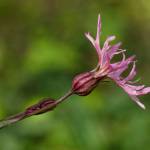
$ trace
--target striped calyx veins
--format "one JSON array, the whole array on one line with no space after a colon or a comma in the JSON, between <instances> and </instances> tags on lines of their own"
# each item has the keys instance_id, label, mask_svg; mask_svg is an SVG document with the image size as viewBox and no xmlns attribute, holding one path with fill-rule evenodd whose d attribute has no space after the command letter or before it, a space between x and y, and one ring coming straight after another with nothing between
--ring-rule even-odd
<instances>
[{"instance_id":1,"label":"striped calyx veins","mask_svg":"<svg viewBox=\"0 0 150 150\"><path fill-rule=\"evenodd\" d=\"M78 75L73 79L72 86L72 91L76 94L81 96L85 96L92 92L92 91L98 84L101 79L105 77L95 78L94 76L94 72L84 72L86 73L82 73Z\"/></svg>"}]
</instances>

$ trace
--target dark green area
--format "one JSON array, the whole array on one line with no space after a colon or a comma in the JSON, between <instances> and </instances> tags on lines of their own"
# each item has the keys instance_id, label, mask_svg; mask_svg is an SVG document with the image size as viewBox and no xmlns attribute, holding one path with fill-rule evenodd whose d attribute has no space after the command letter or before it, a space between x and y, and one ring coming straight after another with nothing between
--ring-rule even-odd
<instances>
[{"instance_id":1,"label":"dark green area","mask_svg":"<svg viewBox=\"0 0 150 150\"><path fill-rule=\"evenodd\" d=\"M92 0L77 0L75 1L67 0L2 0L0 2L0 118L20 112L26 107L37 102L41 97L51 97L56 99L63 95L70 88L73 77L79 73L90 70L96 65L97 59L96 52L84 35L85 32L90 31L94 36L96 32L97 18L99 12L101 14L102 22L102 30L101 45L107 36L113 34L117 36L116 42L123 41L122 49L127 49L127 55L131 55L136 54L138 60L137 65L138 74L137 78L141 78L140 82L150 86L150 41L150 1L146 0ZM126 94L112 82L100 83L98 88L86 97L72 96L69 100L62 104L52 112L39 116L35 116L8 127L0 130L0 150L150 150L150 96L148 95L141 98L147 107L146 111L144 111L134 104Z\"/></svg>"}]
</instances>

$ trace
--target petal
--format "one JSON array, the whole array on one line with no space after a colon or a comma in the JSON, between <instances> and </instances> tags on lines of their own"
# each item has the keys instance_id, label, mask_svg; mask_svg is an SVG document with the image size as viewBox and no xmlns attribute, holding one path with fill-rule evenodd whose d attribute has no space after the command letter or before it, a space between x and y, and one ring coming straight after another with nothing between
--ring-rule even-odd
<instances>
[{"instance_id":1,"label":"petal","mask_svg":"<svg viewBox=\"0 0 150 150\"><path fill-rule=\"evenodd\" d=\"M99 39L101 31L101 18L99 13L98 18L97 28L96 41L95 42L100 46L99 44L100 40Z\"/></svg>"},{"instance_id":2,"label":"petal","mask_svg":"<svg viewBox=\"0 0 150 150\"><path fill-rule=\"evenodd\" d=\"M136 69L135 71L136 67L135 62L134 60L132 69L129 74L123 81L126 82L133 79L134 78L136 74Z\"/></svg>"},{"instance_id":3,"label":"petal","mask_svg":"<svg viewBox=\"0 0 150 150\"><path fill-rule=\"evenodd\" d=\"M129 95L138 96L144 95L150 93L150 87L148 87L144 88L144 85L139 85L139 86L127 84L124 84L121 80L117 80L114 78L112 78L119 86L123 88L125 92L129 94Z\"/></svg>"},{"instance_id":4,"label":"petal","mask_svg":"<svg viewBox=\"0 0 150 150\"><path fill-rule=\"evenodd\" d=\"M139 99L135 96L129 95L134 102L143 109L145 109L145 108L144 104L141 103Z\"/></svg>"},{"instance_id":5,"label":"petal","mask_svg":"<svg viewBox=\"0 0 150 150\"><path fill-rule=\"evenodd\" d=\"M115 63L110 65L111 69L111 71L108 75L110 78L115 79L120 79L120 75L128 68L128 64L126 64L127 62L127 60L125 60L125 55L123 52L123 56L122 61Z\"/></svg>"},{"instance_id":6,"label":"petal","mask_svg":"<svg viewBox=\"0 0 150 150\"><path fill-rule=\"evenodd\" d=\"M133 89L138 90L140 90L144 88L146 86L144 85L137 85L139 86L132 85L126 84Z\"/></svg>"},{"instance_id":7,"label":"petal","mask_svg":"<svg viewBox=\"0 0 150 150\"><path fill-rule=\"evenodd\" d=\"M132 56L128 58L125 60L125 55L123 52L123 57L122 61L112 64L111 63L112 71L112 72L116 73L114 72L121 72L117 75L121 75L128 67L130 63L134 60L135 56Z\"/></svg>"},{"instance_id":8,"label":"petal","mask_svg":"<svg viewBox=\"0 0 150 150\"><path fill-rule=\"evenodd\" d=\"M144 95L150 93L150 87L146 87L146 88L141 89L143 90L137 91L137 95Z\"/></svg>"},{"instance_id":9,"label":"petal","mask_svg":"<svg viewBox=\"0 0 150 150\"><path fill-rule=\"evenodd\" d=\"M113 41L116 37L114 36L109 36L106 40L103 47L102 51L107 51L110 47L109 42Z\"/></svg>"},{"instance_id":10,"label":"petal","mask_svg":"<svg viewBox=\"0 0 150 150\"><path fill-rule=\"evenodd\" d=\"M139 95L144 95L150 93L150 87L148 87L144 88L144 85L137 86L126 84L122 84L122 88L129 94L132 95L141 96Z\"/></svg>"},{"instance_id":11,"label":"petal","mask_svg":"<svg viewBox=\"0 0 150 150\"><path fill-rule=\"evenodd\" d=\"M108 52L109 57L112 58L116 53L116 52L119 48L121 44L121 42L116 44L112 46L111 46Z\"/></svg>"},{"instance_id":12,"label":"petal","mask_svg":"<svg viewBox=\"0 0 150 150\"><path fill-rule=\"evenodd\" d=\"M109 50L111 46L110 47L109 42L113 40L114 38L115 40L115 36L111 36L107 38L104 44L101 54L101 63L100 61L101 68L106 62L107 61L110 63L109 51L107 50Z\"/></svg>"},{"instance_id":13,"label":"petal","mask_svg":"<svg viewBox=\"0 0 150 150\"><path fill-rule=\"evenodd\" d=\"M139 89L143 90L144 87L145 92L145 95L147 91L149 94L150 90L150 87L146 88L145 89L144 86L145 85L139 86L133 86L125 84L122 84L121 81L113 80L121 87L122 87L125 92L130 96L132 100L138 104L141 108L145 109L145 107L140 101L137 96L137 92L139 92L136 90L141 90Z\"/></svg>"},{"instance_id":14,"label":"petal","mask_svg":"<svg viewBox=\"0 0 150 150\"><path fill-rule=\"evenodd\" d=\"M137 93L138 85L137 87L135 86L131 86L127 84L121 84L121 87L130 95L137 95Z\"/></svg>"},{"instance_id":15,"label":"petal","mask_svg":"<svg viewBox=\"0 0 150 150\"><path fill-rule=\"evenodd\" d=\"M101 53L101 57L100 66L103 67L106 63L110 63L110 58L106 52L102 53L104 52Z\"/></svg>"},{"instance_id":16,"label":"petal","mask_svg":"<svg viewBox=\"0 0 150 150\"><path fill-rule=\"evenodd\" d=\"M97 52L99 60L100 62L101 58L101 54L100 47L98 44L99 43L96 43L94 39L90 34L91 33L85 33L85 35L87 38L92 44L95 48Z\"/></svg>"},{"instance_id":17,"label":"petal","mask_svg":"<svg viewBox=\"0 0 150 150\"><path fill-rule=\"evenodd\" d=\"M93 45L95 48L95 41L93 37L91 36L89 32L87 33L85 33L85 35L87 38Z\"/></svg>"}]
</instances>

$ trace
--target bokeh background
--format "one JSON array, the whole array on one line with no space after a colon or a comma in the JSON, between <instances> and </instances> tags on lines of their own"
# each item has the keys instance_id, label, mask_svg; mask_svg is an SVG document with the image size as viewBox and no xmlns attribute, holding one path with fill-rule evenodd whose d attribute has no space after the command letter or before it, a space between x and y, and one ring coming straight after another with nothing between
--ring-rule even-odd
<instances>
[{"instance_id":1,"label":"bokeh background","mask_svg":"<svg viewBox=\"0 0 150 150\"><path fill-rule=\"evenodd\" d=\"M102 18L102 44L107 36L113 34L117 36L116 42L121 41L123 42L122 48L127 49L127 55L131 55L136 54L138 60L137 65L138 74L137 79L141 78L140 82L150 86L150 18L150 0L85 0L87 1L79 0L74 1L66 0L1 0L0 3L0 118L20 112L26 107L37 102L40 99L44 97L51 97L56 99L63 95L70 88L73 77L79 73L93 69L97 62L96 52L83 34L89 30L94 36L96 32L97 18L99 12ZM38 116L29 118L6 128L0 130L0 149L3 150L87 150L142 150L150 150L150 94L140 98L148 108L144 111L134 104L126 94L112 82L102 83L87 97L72 96L69 100L62 104L52 112Z\"/></svg>"}]
</instances>

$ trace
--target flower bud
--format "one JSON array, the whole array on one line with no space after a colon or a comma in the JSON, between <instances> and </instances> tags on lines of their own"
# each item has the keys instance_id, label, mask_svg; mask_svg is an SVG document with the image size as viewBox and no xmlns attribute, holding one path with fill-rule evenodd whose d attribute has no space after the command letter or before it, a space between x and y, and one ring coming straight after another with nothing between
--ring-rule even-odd
<instances>
[{"instance_id":1,"label":"flower bud","mask_svg":"<svg viewBox=\"0 0 150 150\"><path fill-rule=\"evenodd\" d=\"M83 73L78 75L73 79L72 86L72 91L76 94L81 96L85 96L92 92L92 91L98 84L101 79L105 77L97 78L94 77L94 72L85 72L87 73Z\"/></svg>"},{"instance_id":2,"label":"flower bud","mask_svg":"<svg viewBox=\"0 0 150 150\"><path fill-rule=\"evenodd\" d=\"M26 109L25 114L28 115L28 116L41 114L54 109L56 106L56 101L50 98L44 98L43 100L36 104L31 106Z\"/></svg>"}]
</instances>

